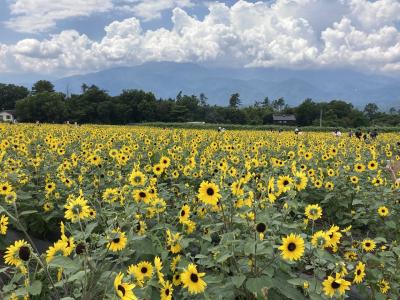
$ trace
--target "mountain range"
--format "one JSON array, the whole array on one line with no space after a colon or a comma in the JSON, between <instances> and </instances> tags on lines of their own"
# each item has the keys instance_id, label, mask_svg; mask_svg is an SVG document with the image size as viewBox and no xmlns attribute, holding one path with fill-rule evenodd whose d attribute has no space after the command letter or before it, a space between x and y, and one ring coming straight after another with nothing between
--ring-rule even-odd
<instances>
[{"instance_id":1,"label":"mountain range","mask_svg":"<svg viewBox=\"0 0 400 300\"><path fill-rule=\"evenodd\" d=\"M289 105L297 105L307 98L311 98L317 101L327 101L338 99L353 103L356 107L361 108L370 102L374 102L382 109L393 107L400 108L400 78L385 76L377 74L366 74L352 70L339 69L331 70L320 69L310 70L298 70L271 68L233 68L206 66L190 63L156 62L149 62L138 66L113 68L92 73L67 77L53 80L57 91L72 93L81 93L81 84L95 85L107 91L112 95L116 95L125 89L140 89L153 92L157 97L166 98L174 98L181 90L183 94L198 95L203 92L208 98L209 104L228 105L230 94L239 93L243 105L249 105L257 101L261 101L267 96L271 99L283 97Z\"/></svg>"}]
</instances>

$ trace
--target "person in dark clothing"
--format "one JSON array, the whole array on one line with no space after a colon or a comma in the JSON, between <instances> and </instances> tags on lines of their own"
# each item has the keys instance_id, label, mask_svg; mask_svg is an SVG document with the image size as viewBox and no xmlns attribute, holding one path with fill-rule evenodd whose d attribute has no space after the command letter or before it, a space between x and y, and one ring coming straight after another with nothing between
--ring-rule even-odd
<instances>
[{"instance_id":1,"label":"person in dark clothing","mask_svg":"<svg viewBox=\"0 0 400 300\"><path fill-rule=\"evenodd\" d=\"M361 139L362 135L362 133L360 129L357 129L355 133L355 136L359 139Z\"/></svg>"}]
</instances>

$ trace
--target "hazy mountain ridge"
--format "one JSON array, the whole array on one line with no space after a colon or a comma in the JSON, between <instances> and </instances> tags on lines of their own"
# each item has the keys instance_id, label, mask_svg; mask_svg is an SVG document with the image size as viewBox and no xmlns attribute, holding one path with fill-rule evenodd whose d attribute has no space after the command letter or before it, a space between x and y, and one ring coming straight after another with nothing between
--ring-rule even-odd
<instances>
[{"instance_id":1,"label":"hazy mountain ridge","mask_svg":"<svg viewBox=\"0 0 400 300\"><path fill-rule=\"evenodd\" d=\"M207 97L210 104L227 105L229 97L232 93L239 92L244 105L253 104L256 100L261 101L267 96L271 99L282 97L291 105L296 105L300 103L306 98L312 98L317 101L339 99L351 102L358 107L363 107L366 103L375 102L383 109L400 105L400 79L371 74L371 75L348 70L294 70L270 68L248 68L238 69L205 67L191 63L153 62L131 67L120 67L87 74L68 77L53 81L57 90L63 92L80 93L82 83L94 84L107 91L112 95L117 95L124 89L142 89L146 91L152 91L157 97L166 98L174 98L181 91L185 94L193 94L198 95L203 92Z\"/></svg>"}]
</instances>

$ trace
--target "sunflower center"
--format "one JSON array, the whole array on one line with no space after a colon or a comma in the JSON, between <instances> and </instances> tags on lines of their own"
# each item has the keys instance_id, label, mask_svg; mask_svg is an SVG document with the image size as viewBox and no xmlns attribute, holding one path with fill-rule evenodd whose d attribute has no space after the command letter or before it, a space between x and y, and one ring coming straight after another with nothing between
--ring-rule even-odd
<instances>
[{"instance_id":1,"label":"sunflower center","mask_svg":"<svg viewBox=\"0 0 400 300\"><path fill-rule=\"evenodd\" d=\"M170 294L170 290L167 288L165 291L165 295L168 296Z\"/></svg>"},{"instance_id":2,"label":"sunflower center","mask_svg":"<svg viewBox=\"0 0 400 300\"><path fill-rule=\"evenodd\" d=\"M148 269L146 268L148 267L142 267L141 270L142 273L145 274L146 274Z\"/></svg>"},{"instance_id":3,"label":"sunflower center","mask_svg":"<svg viewBox=\"0 0 400 300\"><path fill-rule=\"evenodd\" d=\"M296 248L296 244L292 242L290 243L289 243L287 248L288 248L289 251L294 251Z\"/></svg>"},{"instance_id":4,"label":"sunflower center","mask_svg":"<svg viewBox=\"0 0 400 300\"><path fill-rule=\"evenodd\" d=\"M334 289L338 289L340 286L340 284L335 281L334 280L331 284L331 287Z\"/></svg>"},{"instance_id":5,"label":"sunflower center","mask_svg":"<svg viewBox=\"0 0 400 300\"><path fill-rule=\"evenodd\" d=\"M258 223L256 227L256 231L260 233L264 232L266 228L266 225L263 223Z\"/></svg>"},{"instance_id":6,"label":"sunflower center","mask_svg":"<svg viewBox=\"0 0 400 300\"><path fill-rule=\"evenodd\" d=\"M283 183L283 185L288 185L289 183L289 181L288 180L284 180Z\"/></svg>"},{"instance_id":7,"label":"sunflower center","mask_svg":"<svg viewBox=\"0 0 400 300\"><path fill-rule=\"evenodd\" d=\"M117 289L119 290L117 291L121 291L122 295L125 296L125 289L122 285L118 285Z\"/></svg>"},{"instance_id":8,"label":"sunflower center","mask_svg":"<svg viewBox=\"0 0 400 300\"><path fill-rule=\"evenodd\" d=\"M142 199L143 198L147 195L143 192L140 192L139 195Z\"/></svg>"},{"instance_id":9,"label":"sunflower center","mask_svg":"<svg viewBox=\"0 0 400 300\"><path fill-rule=\"evenodd\" d=\"M4 186L2 188L3 191L7 190L7 188L8 187Z\"/></svg>"},{"instance_id":10,"label":"sunflower center","mask_svg":"<svg viewBox=\"0 0 400 300\"><path fill-rule=\"evenodd\" d=\"M120 242L120 238L118 237L119 238L114 238L113 241L115 243L119 243Z\"/></svg>"},{"instance_id":11,"label":"sunflower center","mask_svg":"<svg viewBox=\"0 0 400 300\"><path fill-rule=\"evenodd\" d=\"M214 192L213 188L207 188L207 192L206 190L207 194L207 195L211 196L215 193Z\"/></svg>"},{"instance_id":12,"label":"sunflower center","mask_svg":"<svg viewBox=\"0 0 400 300\"><path fill-rule=\"evenodd\" d=\"M361 270L357 270L357 275L360 275L361 274Z\"/></svg>"},{"instance_id":13,"label":"sunflower center","mask_svg":"<svg viewBox=\"0 0 400 300\"><path fill-rule=\"evenodd\" d=\"M23 260L24 261L28 261L30 256L30 249L28 247L24 246L22 246L21 248L20 246L19 253L19 258Z\"/></svg>"},{"instance_id":14,"label":"sunflower center","mask_svg":"<svg viewBox=\"0 0 400 300\"><path fill-rule=\"evenodd\" d=\"M198 275L193 273L190 275L190 277L191 281L195 283L198 282Z\"/></svg>"},{"instance_id":15,"label":"sunflower center","mask_svg":"<svg viewBox=\"0 0 400 300\"><path fill-rule=\"evenodd\" d=\"M181 214L182 217L185 216L186 213L184 209L183 211L182 209Z\"/></svg>"}]
</instances>

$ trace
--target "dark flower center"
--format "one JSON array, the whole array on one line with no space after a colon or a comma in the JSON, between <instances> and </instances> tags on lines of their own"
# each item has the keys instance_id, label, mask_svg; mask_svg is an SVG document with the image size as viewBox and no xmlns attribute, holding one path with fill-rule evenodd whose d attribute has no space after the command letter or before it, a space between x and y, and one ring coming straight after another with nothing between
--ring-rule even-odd
<instances>
[{"instance_id":1,"label":"dark flower center","mask_svg":"<svg viewBox=\"0 0 400 300\"><path fill-rule=\"evenodd\" d=\"M360 275L361 274L361 270L357 270L357 275Z\"/></svg>"},{"instance_id":2,"label":"dark flower center","mask_svg":"<svg viewBox=\"0 0 400 300\"><path fill-rule=\"evenodd\" d=\"M167 297L170 293L170 290L168 289L165 290L165 294Z\"/></svg>"},{"instance_id":3,"label":"dark flower center","mask_svg":"<svg viewBox=\"0 0 400 300\"><path fill-rule=\"evenodd\" d=\"M283 183L283 185L288 185L289 183L289 181L288 180L284 180Z\"/></svg>"},{"instance_id":4,"label":"dark flower center","mask_svg":"<svg viewBox=\"0 0 400 300\"><path fill-rule=\"evenodd\" d=\"M182 209L181 214L182 217L185 216L186 213L184 209L183 211Z\"/></svg>"},{"instance_id":5,"label":"dark flower center","mask_svg":"<svg viewBox=\"0 0 400 300\"><path fill-rule=\"evenodd\" d=\"M114 238L113 241L115 243L119 243L120 242L120 238Z\"/></svg>"},{"instance_id":6,"label":"dark flower center","mask_svg":"<svg viewBox=\"0 0 400 300\"><path fill-rule=\"evenodd\" d=\"M366 247L370 247L372 245L368 242L364 245L366 245Z\"/></svg>"},{"instance_id":7,"label":"dark flower center","mask_svg":"<svg viewBox=\"0 0 400 300\"><path fill-rule=\"evenodd\" d=\"M207 188L207 192L206 190L207 194L207 195L211 196L215 193L214 192L213 188Z\"/></svg>"},{"instance_id":8,"label":"dark flower center","mask_svg":"<svg viewBox=\"0 0 400 300\"><path fill-rule=\"evenodd\" d=\"M148 267L142 267L141 270L142 273L145 274L146 274L148 269L146 268Z\"/></svg>"},{"instance_id":9,"label":"dark flower center","mask_svg":"<svg viewBox=\"0 0 400 300\"><path fill-rule=\"evenodd\" d=\"M85 245L83 243L79 243L81 244L78 244L75 251L77 252L75 253L79 255L83 253L85 249Z\"/></svg>"},{"instance_id":10,"label":"dark flower center","mask_svg":"<svg viewBox=\"0 0 400 300\"><path fill-rule=\"evenodd\" d=\"M198 282L198 278L197 274L192 273L190 276L191 281L195 283Z\"/></svg>"},{"instance_id":11,"label":"dark flower center","mask_svg":"<svg viewBox=\"0 0 400 300\"><path fill-rule=\"evenodd\" d=\"M3 191L7 190L7 188L8 187L4 186L2 188Z\"/></svg>"},{"instance_id":12,"label":"dark flower center","mask_svg":"<svg viewBox=\"0 0 400 300\"><path fill-rule=\"evenodd\" d=\"M340 286L340 284L335 281L334 280L331 284L331 287L334 289L338 289Z\"/></svg>"},{"instance_id":13,"label":"dark flower center","mask_svg":"<svg viewBox=\"0 0 400 300\"><path fill-rule=\"evenodd\" d=\"M23 260L24 261L28 261L30 256L30 249L28 247L24 246L22 246L21 248L20 246L19 253L19 258Z\"/></svg>"},{"instance_id":14,"label":"dark flower center","mask_svg":"<svg viewBox=\"0 0 400 300\"><path fill-rule=\"evenodd\" d=\"M144 192L140 192L139 195L142 199L143 198L147 196L146 195Z\"/></svg>"},{"instance_id":15,"label":"dark flower center","mask_svg":"<svg viewBox=\"0 0 400 300\"><path fill-rule=\"evenodd\" d=\"M290 251L294 251L296 248L296 244L292 242L290 244L289 242L287 249Z\"/></svg>"},{"instance_id":16,"label":"dark flower center","mask_svg":"<svg viewBox=\"0 0 400 300\"><path fill-rule=\"evenodd\" d=\"M256 231L260 233L264 232L266 229L266 224L262 223L258 223L256 226Z\"/></svg>"},{"instance_id":17,"label":"dark flower center","mask_svg":"<svg viewBox=\"0 0 400 300\"><path fill-rule=\"evenodd\" d=\"M125 296L125 289L122 285L118 285L117 289L122 292L122 295Z\"/></svg>"}]
</instances>

